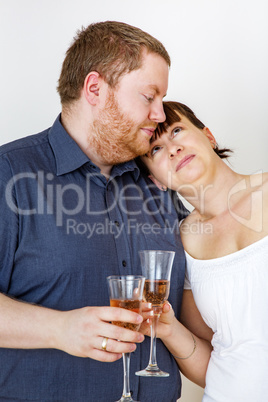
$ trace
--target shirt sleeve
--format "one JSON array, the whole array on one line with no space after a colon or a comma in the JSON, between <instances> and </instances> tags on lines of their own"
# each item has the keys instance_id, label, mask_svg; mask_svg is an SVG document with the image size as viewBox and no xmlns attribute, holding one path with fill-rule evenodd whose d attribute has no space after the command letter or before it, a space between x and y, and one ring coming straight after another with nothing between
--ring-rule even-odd
<instances>
[{"instance_id":1,"label":"shirt sleeve","mask_svg":"<svg viewBox=\"0 0 268 402\"><path fill-rule=\"evenodd\" d=\"M8 162L1 157L0 162L0 237L0 292L4 293L8 293L9 286L13 268L18 239L18 216L16 208L17 204L15 194L12 174Z\"/></svg>"}]
</instances>

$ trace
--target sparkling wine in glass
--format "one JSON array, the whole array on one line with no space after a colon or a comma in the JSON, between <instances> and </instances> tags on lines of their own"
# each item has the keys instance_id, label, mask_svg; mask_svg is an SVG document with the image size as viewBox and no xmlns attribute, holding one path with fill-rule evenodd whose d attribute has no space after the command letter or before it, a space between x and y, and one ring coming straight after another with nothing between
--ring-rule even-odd
<instances>
[{"instance_id":1,"label":"sparkling wine in glass","mask_svg":"<svg viewBox=\"0 0 268 402\"><path fill-rule=\"evenodd\" d=\"M173 261L174 260L175 252L171 251L153 250L144 250L139 252L141 262L142 274L146 277L145 282L143 296L144 301L152 303L152 307L154 314L151 327L151 335L150 356L148 366L143 370L136 372L136 375L147 377L168 377L169 374L159 369L156 358L156 347L157 325L160 316L162 312L162 308L169 295L170 285L170 279Z\"/></svg>"},{"instance_id":2,"label":"sparkling wine in glass","mask_svg":"<svg viewBox=\"0 0 268 402\"><path fill-rule=\"evenodd\" d=\"M127 276L110 276L107 278L110 300L110 305L113 307L118 307L127 309L135 312L141 314L142 306L141 308L142 301L144 284L145 278L142 276L125 275ZM123 365L124 373L123 392L121 398L118 402L135 402L131 397L129 377L130 359L130 353L123 353ZM136 324L117 321L113 321L112 324L135 331L139 331L140 324Z\"/></svg>"}]
</instances>

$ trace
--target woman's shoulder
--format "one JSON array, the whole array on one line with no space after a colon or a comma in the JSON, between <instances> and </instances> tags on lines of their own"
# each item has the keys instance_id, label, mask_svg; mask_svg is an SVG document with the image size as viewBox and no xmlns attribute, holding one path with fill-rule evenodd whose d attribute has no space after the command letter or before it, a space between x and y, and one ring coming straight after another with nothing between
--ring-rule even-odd
<instances>
[{"instance_id":1,"label":"woman's shoulder","mask_svg":"<svg viewBox=\"0 0 268 402\"><path fill-rule=\"evenodd\" d=\"M268 173L264 173L263 176L263 187L262 185L263 191L263 226L267 233L268 233Z\"/></svg>"},{"instance_id":2,"label":"woman's shoulder","mask_svg":"<svg viewBox=\"0 0 268 402\"><path fill-rule=\"evenodd\" d=\"M268 172L259 172L249 176L252 189L254 189L254 187L263 187L265 191L266 189L267 191L268 183Z\"/></svg>"},{"instance_id":3,"label":"woman's shoulder","mask_svg":"<svg viewBox=\"0 0 268 402\"><path fill-rule=\"evenodd\" d=\"M263 202L265 208L266 204L268 209L268 172L260 172L255 174L249 175L249 182L248 187L252 197L254 193L257 194L257 192L261 193Z\"/></svg>"},{"instance_id":4,"label":"woman's shoulder","mask_svg":"<svg viewBox=\"0 0 268 402\"><path fill-rule=\"evenodd\" d=\"M251 176L251 183L252 193L254 193L256 191L261 191L263 203L263 207L265 211L265 208L268 212L268 172L264 172L266 173L260 173Z\"/></svg>"},{"instance_id":5,"label":"woman's shoulder","mask_svg":"<svg viewBox=\"0 0 268 402\"><path fill-rule=\"evenodd\" d=\"M267 192L268 190L268 172L264 172L266 173L262 173L263 177L263 184Z\"/></svg>"},{"instance_id":6,"label":"woman's shoulder","mask_svg":"<svg viewBox=\"0 0 268 402\"><path fill-rule=\"evenodd\" d=\"M237 214L232 214L233 218L238 218L237 221L241 223L242 227L246 228L251 231L249 234L254 232L259 233L266 235L268 234L268 172L259 172L254 174L246 176L246 180L245 197L241 197L241 202L237 205L239 206Z\"/></svg>"},{"instance_id":7,"label":"woman's shoulder","mask_svg":"<svg viewBox=\"0 0 268 402\"><path fill-rule=\"evenodd\" d=\"M202 217L198 211L194 210L183 221L180 227L180 233L183 245L186 251L190 254L195 255L194 251L200 246L202 248L203 243L207 238L211 238L213 234L213 226L210 220L206 220Z\"/></svg>"},{"instance_id":8,"label":"woman's shoulder","mask_svg":"<svg viewBox=\"0 0 268 402\"><path fill-rule=\"evenodd\" d=\"M200 221L200 215L197 210L194 209L186 218L182 220L181 224L181 228L182 228L198 221L199 219Z\"/></svg>"}]
</instances>

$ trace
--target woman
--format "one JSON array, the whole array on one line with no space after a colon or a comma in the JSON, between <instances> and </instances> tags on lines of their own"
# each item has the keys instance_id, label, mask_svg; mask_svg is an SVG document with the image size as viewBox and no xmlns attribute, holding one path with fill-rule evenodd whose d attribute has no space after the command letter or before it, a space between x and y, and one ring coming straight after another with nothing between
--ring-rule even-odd
<instances>
[{"instance_id":1,"label":"woman","mask_svg":"<svg viewBox=\"0 0 268 402\"><path fill-rule=\"evenodd\" d=\"M150 151L141 160L149 171L151 180L162 190L169 188L178 192L193 205L194 210L183 222L180 228L187 261L185 287L180 323L174 316L171 306L167 302L164 307L158 329L158 335L175 357L183 373L194 382L205 387L203 402L262 402L268 398L268 294L267 290L268 276L268 174L242 175L235 172L222 160L230 150L219 149L210 130L201 123L187 106L176 102L164 102L166 121L160 125L151 142ZM149 334L149 327L144 324L143 333Z\"/></svg>"}]
</instances>

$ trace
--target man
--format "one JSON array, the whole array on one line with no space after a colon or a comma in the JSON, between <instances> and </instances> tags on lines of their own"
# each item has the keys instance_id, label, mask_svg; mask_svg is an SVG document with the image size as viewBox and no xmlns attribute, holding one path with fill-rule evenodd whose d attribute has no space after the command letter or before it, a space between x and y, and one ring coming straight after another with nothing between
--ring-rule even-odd
<instances>
[{"instance_id":1,"label":"man","mask_svg":"<svg viewBox=\"0 0 268 402\"><path fill-rule=\"evenodd\" d=\"M180 396L180 377L175 361L161 342L158 346L158 357L162 367L170 373L170 377L163 379L145 379L135 376L134 372L146 366L149 355L149 343L142 334L112 325L110 321L140 322L141 317L133 312L109 307L106 276L116 274L142 274L137 253L142 249L164 249L176 251L171 284L170 299L176 313L179 313L184 276L184 256L177 229L174 225L178 216L168 193L162 193L142 175L132 159L147 152L150 139L158 123L165 120L162 102L167 90L170 59L163 45L145 32L126 24L115 22L104 22L91 25L80 32L67 52L63 65L58 87L63 111L50 129L3 146L0 152L1 217L0 308L0 400L79 401L115 401L122 393L122 353L132 351L131 382L134 399L149 402L174 401Z\"/></svg>"}]
</instances>

